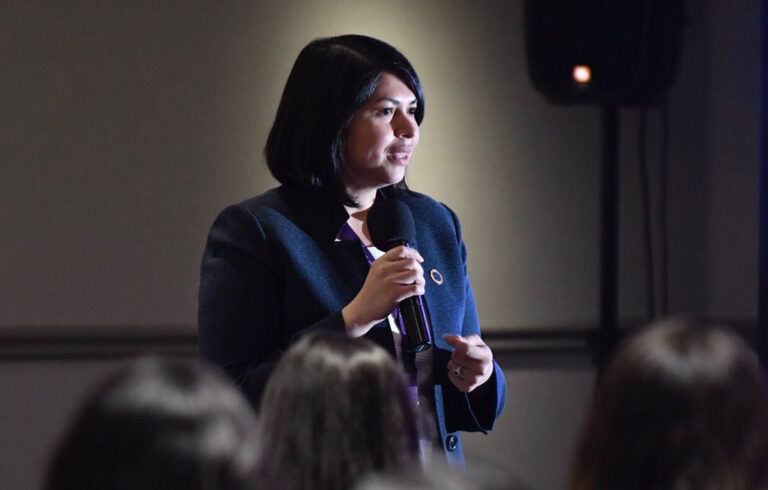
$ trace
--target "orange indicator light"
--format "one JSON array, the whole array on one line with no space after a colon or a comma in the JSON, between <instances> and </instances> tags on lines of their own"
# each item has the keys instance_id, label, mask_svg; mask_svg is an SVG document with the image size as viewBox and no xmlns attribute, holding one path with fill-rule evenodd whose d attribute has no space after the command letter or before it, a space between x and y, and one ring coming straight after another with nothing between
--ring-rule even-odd
<instances>
[{"instance_id":1,"label":"orange indicator light","mask_svg":"<svg viewBox=\"0 0 768 490\"><path fill-rule=\"evenodd\" d=\"M573 69L573 79L578 83L585 84L591 82L591 70L589 66L583 65L575 65Z\"/></svg>"}]
</instances>

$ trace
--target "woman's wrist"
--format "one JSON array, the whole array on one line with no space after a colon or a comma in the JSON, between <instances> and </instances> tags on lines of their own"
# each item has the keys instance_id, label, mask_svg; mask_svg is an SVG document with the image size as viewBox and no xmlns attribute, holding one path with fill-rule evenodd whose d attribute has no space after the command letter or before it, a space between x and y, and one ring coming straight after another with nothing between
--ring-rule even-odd
<instances>
[{"instance_id":1,"label":"woman's wrist","mask_svg":"<svg viewBox=\"0 0 768 490\"><path fill-rule=\"evenodd\" d=\"M362 336L369 331L375 323L366 321L361 318L353 301L342 309L341 312L344 322L346 330L348 335L353 338Z\"/></svg>"}]
</instances>

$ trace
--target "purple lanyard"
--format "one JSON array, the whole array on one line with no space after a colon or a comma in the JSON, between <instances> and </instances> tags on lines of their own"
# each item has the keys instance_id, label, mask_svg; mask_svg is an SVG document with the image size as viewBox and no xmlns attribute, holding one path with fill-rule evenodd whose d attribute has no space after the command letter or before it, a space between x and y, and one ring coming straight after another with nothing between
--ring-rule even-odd
<instances>
[{"instance_id":1,"label":"purple lanyard","mask_svg":"<svg viewBox=\"0 0 768 490\"><path fill-rule=\"evenodd\" d=\"M346 221L340 230L339 235L343 240L359 240L359 238ZM396 306L392 313L394 317L401 334L404 336L406 335L404 328L401 314L399 308ZM361 241L361 246L369 264L373 264L375 258L368 249Z\"/></svg>"},{"instance_id":2,"label":"purple lanyard","mask_svg":"<svg viewBox=\"0 0 768 490\"><path fill-rule=\"evenodd\" d=\"M359 240L359 238L349 225L349 224L345 222L342 227L339 233L339 237L344 240ZM363 245L362 248L365 254L370 265L376 260L368 249L368 248ZM361 243L362 246L362 240Z\"/></svg>"},{"instance_id":3,"label":"purple lanyard","mask_svg":"<svg viewBox=\"0 0 768 490\"><path fill-rule=\"evenodd\" d=\"M359 240L359 238L351 228L348 223L345 222L339 233L340 237L345 240ZM407 339L407 334L404 327L404 322L399 307L395 307L392 313L395 319L401 334ZM369 263L371 264L376 260L368 249L368 248L363 245L361 240L361 246ZM426 313L426 309L423 298L420 295L417 300L421 306L421 311ZM429 342L432 343L432 335L429 330L427 334ZM428 320L424 318L424 323L429 324Z\"/></svg>"},{"instance_id":4,"label":"purple lanyard","mask_svg":"<svg viewBox=\"0 0 768 490\"><path fill-rule=\"evenodd\" d=\"M403 362L408 381L407 385L410 396L414 404L419 405L418 386L418 378L415 365L415 358L413 354L407 354L404 350L407 337L399 307L395 307L392 313L401 335L403 344ZM348 223L345 222L340 231L338 236L344 240L359 240L359 238L351 228ZM371 264L376 260L368 249L360 240L361 246L368 262Z\"/></svg>"}]
</instances>

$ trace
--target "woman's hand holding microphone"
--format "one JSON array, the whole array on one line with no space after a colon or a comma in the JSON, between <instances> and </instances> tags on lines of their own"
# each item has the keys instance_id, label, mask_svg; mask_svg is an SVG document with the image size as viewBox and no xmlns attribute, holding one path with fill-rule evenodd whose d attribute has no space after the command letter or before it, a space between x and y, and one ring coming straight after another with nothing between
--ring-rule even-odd
<instances>
[{"instance_id":1,"label":"woman's hand holding microphone","mask_svg":"<svg viewBox=\"0 0 768 490\"><path fill-rule=\"evenodd\" d=\"M377 323L384 320L402 300L415 295L423 295L425 291L425 281L422 265L423 259L416 249L403 246L399 246L390 250L373 262L362 288L351 302L341 310L349 337L358 337L364 335ZM470 392L488 380L493 372L493 356L490 349L479 336L474 334L466 337L448 334L444 336L445 341L455 349L448 364L449 380L462 392Z\"/></svg>"},{"instance_id":2,"label":"woman's hand holding microphone","mask_svg":"<svg viewBox=\"0 0 768 490\"><path fill-rule=\"evenodd\" d=\"M366 333L377 323L385 319L403 299L416 295L423 295L425 290L425 282L423 269L421 264L424 260L416 249L403 246L398 246L388 251L373 262L362 288L351 302L342 309L342 314L348 334L352 337L359 337Z\"/></svg>"}]
</instances>

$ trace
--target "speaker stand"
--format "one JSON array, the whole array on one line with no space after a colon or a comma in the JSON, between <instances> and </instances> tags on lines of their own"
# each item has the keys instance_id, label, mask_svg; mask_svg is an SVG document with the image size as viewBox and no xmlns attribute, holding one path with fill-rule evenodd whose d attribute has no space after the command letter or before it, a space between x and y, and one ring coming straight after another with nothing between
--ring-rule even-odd
<instances>
[{"instance_id":1,"label":"speaker stand","mask_svg":"<svg viewBox=\"0 0 768 490\"><path fill-rule=\"evenodd\" d=\"M759 258L758 339L758 353L764 365L768 365L768 133L768 17L768 0L761 0L760 7L760 135L760 205Z\"/></svg>"},{"instance_id":2,"label":"speaker stand","mask_svg":"<svg viewBox=\"0 0 768 490\"><path fill-rule=\"evenodd\" d=\"M602 140L601 189L601 213L600 296L600 330L597 357L598 370L601 372L609 360L619 339L617 310L618 242L619 128L619 106L614 104L602 105L602 121L601 136Z\"/></svg>"}]
</instances>

